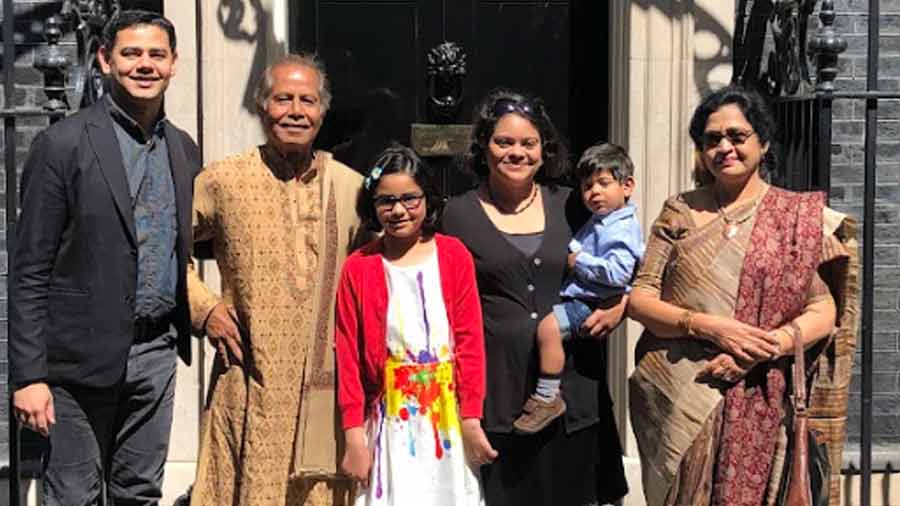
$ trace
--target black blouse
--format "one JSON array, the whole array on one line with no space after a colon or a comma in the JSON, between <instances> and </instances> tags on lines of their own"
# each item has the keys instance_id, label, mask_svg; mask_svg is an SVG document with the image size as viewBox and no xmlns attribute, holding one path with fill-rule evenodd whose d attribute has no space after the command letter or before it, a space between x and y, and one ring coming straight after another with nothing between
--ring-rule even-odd
<instances>
[{"instance_id":1,"label":"black blouse","mask_svg":"<svg viewBox=\"0 0 900 506\"><path fill-rule=\"evenodd\" d=\"M585 217L565 210L580 208L569 200L570 190L563 188L553 189L541 187L545 217L545 227L541 244L532 256L526 256L495 227L480 204L476 189L449 200L443 216L442 228L445 233L459 238L473 254L484 319L487 365L487 391L483 421L485 430L493 432L512 432L512 423L519 415L524 402L533 391L539 371L535 333L538 322L560 301L559 292L566 273L567 246L573 231ZM590 338L578 338L566 343L566 363L562 377L562 394L567 406L565 429L570 433L598 422L601 416L611 416L611 402L606 381L606 349L604 343Z\"/></svg>"}]
</instances>

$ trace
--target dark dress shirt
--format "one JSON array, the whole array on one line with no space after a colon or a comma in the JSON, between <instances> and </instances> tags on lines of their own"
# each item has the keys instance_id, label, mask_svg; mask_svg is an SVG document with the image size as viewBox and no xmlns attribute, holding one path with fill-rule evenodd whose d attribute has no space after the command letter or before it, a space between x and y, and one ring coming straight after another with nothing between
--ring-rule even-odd
<instances>
[{"instance_id":1,"label":"dark dress shirt","mask_svg":"<svg viewBox=\"0 0 900 506\"><path fill-rule=\"evenodd\" d=\"M138 248L138 279L135 303L135 318L161 319L168 316L175 307L176 284L178 276L176 248L177 226L175 194L167 145L164 131L166 120L162 115L156 122L151 132L144 132L140 125L110 98L110 112L127 175L127 180L133 208Z\"/></svg>"}]
</instances>

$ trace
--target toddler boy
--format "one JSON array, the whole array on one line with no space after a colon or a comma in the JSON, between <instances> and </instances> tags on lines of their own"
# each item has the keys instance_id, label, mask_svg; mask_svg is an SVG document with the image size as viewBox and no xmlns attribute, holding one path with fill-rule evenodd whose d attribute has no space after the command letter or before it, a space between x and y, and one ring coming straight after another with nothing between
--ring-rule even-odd
<instances>
[{"instance_id":1,"label":"toddler boy","mask_svg":"<svg viewBox=\"0 0 900 506\"><path fill-rule=\"evenodd\" d=\"M630 290L629 284L636 266L644 254L644 242L633 204L627 203L635 188L634 165L622 147L609 143L601 143L588 148L581 157L574 171L575 179L579 181L583 204L592 212L592 216L576 234L569 244L568 264L570 272L561 289L562 302L553 306L553 311L541 320L537 328L537 341L539 350L540 372L536 391L525 403L522 414L514 423L514 428L521 433L536 433L565 412L566 406L560 395L560 378L565 360L563 341L576 336L587 317L598 307L608 305L602 301L620 297Z\"/></svg>"}]
</instances>

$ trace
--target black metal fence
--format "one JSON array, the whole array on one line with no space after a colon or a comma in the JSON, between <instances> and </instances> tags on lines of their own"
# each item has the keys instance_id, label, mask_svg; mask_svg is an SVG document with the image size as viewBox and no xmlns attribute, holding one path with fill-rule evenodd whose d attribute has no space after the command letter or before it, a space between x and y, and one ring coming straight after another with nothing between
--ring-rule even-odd
<instances>
[{"instance_id":1,"label":"black metal fence","mask_svg":"<svg viewBox=\"0 0 900 506\"><path fill-rule=\"evenodd\" d=\"M868 0L868 24L866 90L856 92L836 91L832 88L820 91L819 95L830 102L834 100L865 101L864 172L862 282L861 328L860 345L862 371L861 384L861 423L859 476L861 488L860 503L867 506L871 501L871 477L873 472L891 472L890 466L874 469L872 464L873 376L874 285L875 245L876 156L878 141L878 120L879 106L884 100L900 98L900 93L893 91L883 91L879 89L880 33L881 8L879 0ZM824 43L837 47L842 41L832 33ZM830 144L817 148L830 152ZM847 473L856 473L856 469L849 469Z\"/></svg>"},{"instance_id":2,"label":"black metal fence","mask_svg":"<svg viewBox=\"0 0 900 506\"><path fill-rule=\"evenodd\" d=\"M834 83L839 76L838 55L846 49L848 43L834 28L836 15L833 1L799 0L752 2L741 0L738 4L735 41L735 72L737 80L766 90L771 96L781 134L780 143L781 171L773 176L776 183L786 187L801 190L831 190L831 170L833 139L833 107L836 101L865 101L865 115L862 215L862 252L861 325L859 338L860 386L860 447L858 468L854 463L841 470L843 475L858 475L860 482L859 504L871 505L872 473L891 472L891 463L876 468L872 466L873 328L875 246L875 208L877 132L879 102L900 98L900 92L879 90L879 47L881 14L879 0L868 0L867 23L866 88L859 91L837 91ZM817 7L820 26L807 44L807 28ZM814 87L807 66L807 48L815 56L817 70Z\"/></svg>"}]
</instances>

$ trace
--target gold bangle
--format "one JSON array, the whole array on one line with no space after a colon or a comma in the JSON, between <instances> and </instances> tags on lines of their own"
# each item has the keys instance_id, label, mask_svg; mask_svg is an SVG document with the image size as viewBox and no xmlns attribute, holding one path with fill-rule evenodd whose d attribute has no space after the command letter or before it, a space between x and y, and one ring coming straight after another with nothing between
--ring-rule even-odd
<instances>
[{"instance_id":1,"label":"gold bangle","mask_svg":"<svg viewBox=\"0 0 900 506\"><path fill-rule=\"evenodd\" d=\"M790 330L783 326L777 328L772 331L774 335L780 334L787 337L788 342L787 344L788 348L783 348L782 343L783 339L779 338L778 349L778 355L772 358L775 360L781 357L789 354L789 350L792 350L793 346L793 336Z\"/></svg>"},{"instance_id":2,"label":"gold bangle","mask_svg":"<svg viewBox=\"0 0 900 506\"><path fill-rule=\"evenodd\" d=\"M682 330L686 336L691 337L697 337L693 327L693 319L695 312L691 310L686 309L682 314L677 323L678 328Z\"/></svg>"},{"instance_id":3,"label":"gold bangle","mask_svg":"<svg viewBox=\"0 0 900 506\"><path fill-rule=\"evenodd\" d=\"M786 324L776 329L784 333L788 337L787 349L783 350L780 350L785 356L793 354L796 342L799 340L801 346L803 346L802 337L802 331L797 323L793 319Z\"/></svg>"}]
</instances>

